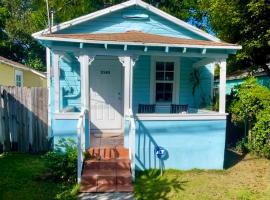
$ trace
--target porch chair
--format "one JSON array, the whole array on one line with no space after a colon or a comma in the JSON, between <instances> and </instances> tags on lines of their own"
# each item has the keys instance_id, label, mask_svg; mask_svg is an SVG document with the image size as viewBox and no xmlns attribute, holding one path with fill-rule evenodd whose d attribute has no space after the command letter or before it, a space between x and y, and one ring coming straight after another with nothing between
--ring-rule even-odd
<instances>
[{"instance_id":1,"label":"porch chair","mask_svg":"<svg viewBox=\"0 0 270 200\"><path fill-rule=\"evenodd\" d=\"M170 113L187 113L188 111L188 104L171 104Z\"/></svg>"},{"instance_id":2,"label":"porch chair","mask_svg":"<svg viewBox=\"0 0 270 200\"><path fill-rule=\"evenodd\" d=\"M139 104L138 107L138 113L155 113L156 109L156 105L154 104Z\"/></svg>"}]
</instances>

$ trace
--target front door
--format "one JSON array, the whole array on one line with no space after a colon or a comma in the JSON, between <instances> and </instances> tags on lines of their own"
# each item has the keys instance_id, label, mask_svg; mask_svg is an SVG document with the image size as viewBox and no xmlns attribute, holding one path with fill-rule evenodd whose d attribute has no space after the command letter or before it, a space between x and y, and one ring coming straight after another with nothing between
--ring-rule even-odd
<instances>
[{"instance_id":1,"label":"front door","mask_svg":"<svg viewBox=\"0 0 270 200\"><path fill-rule=\"evenodd\" d=\"M92 132L99 133L103 133L107 132L112 133L121 132L122 130L123 111L122 94L122 66L117 58L109 57L96 57L95 61L91 64L90 69L90 112L91 128Z\"/></svg>"}]
</instances>

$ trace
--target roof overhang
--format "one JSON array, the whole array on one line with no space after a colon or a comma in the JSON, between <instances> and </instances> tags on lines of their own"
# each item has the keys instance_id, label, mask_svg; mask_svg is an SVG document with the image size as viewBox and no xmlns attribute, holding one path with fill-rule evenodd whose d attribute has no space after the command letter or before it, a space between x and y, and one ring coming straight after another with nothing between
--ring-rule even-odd
<instances>
[{"instance_id":1,"label":"roof overhang","mask_svg":"<svg viewBox=\"0 0 270 200\"><path fill-rule=\"evenodd\" d=\"M186 48L190 48L209 49L215 49L234 50L238 50L242 48L241 46L237 45L222 45L222 43L219 45L210 45L190 44L168 44L162 43L142 42L137 42L121 41L101 40L91 40L83 39L71 38L57 37L49 36L51 37L43 36L39 36L35 37L39 40L44 41L53 41L78 43L87 44L94 44L111 45L135 46L152 47L163 47L168 48L173 47Z\"/></svg>"}]
</instances>

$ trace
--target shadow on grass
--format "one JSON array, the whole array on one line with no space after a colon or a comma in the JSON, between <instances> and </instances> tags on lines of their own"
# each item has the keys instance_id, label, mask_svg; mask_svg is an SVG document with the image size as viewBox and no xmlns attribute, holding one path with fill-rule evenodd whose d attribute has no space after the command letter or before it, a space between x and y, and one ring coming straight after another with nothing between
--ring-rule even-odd
<instances>
[{"instance_id":1,"label":"shadow on grass","mask_svg":"<svg viewBox=\"0 0 270 200\"><path fill-rule=\"evenodd\" d=\"M188 182L186 181L179 181L176 176L176 178L172 178L168 179L168 177L164 176L160 176L160 171L158 170L146 170L148 171L136 172L139 175L136 177L135 188L135 193L136 199L141 200L150 200L154 199L157 200L161 199L163 200L167 200L171 199L166 195L172 191L178 192L176 191L184 190L184 185Z\"/></svg>"},{"instance_id":2,"label":"shadow on grass","mask_svg":"<svg viewBox=\"0 0 270 200\"><path fill-rule=\"evenodd\" d=\"M245 156L245 154L240 154L230 149L226 149L225 151L224 162L224 169L228 169L234 166L241 161L242 161Z\"/></svg>"}]
</instances>

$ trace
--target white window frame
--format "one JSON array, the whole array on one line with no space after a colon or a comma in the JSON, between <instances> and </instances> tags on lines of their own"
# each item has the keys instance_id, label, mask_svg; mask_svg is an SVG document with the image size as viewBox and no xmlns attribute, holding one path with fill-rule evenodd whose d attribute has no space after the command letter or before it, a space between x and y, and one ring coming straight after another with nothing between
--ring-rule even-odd
<instances>
[{"instance_id":1,"label":"white window frame","mask_svg":"<svg viewBox=\"0 0 270 200\"><path fill-rule=\"evenodd\" d=\"M24 84L23 77L23 71L17 70L15 70L15 86L19 86L17 84L17 76L20 76L21 78L21 85L18 87L23 87L23 82Z\"/></svg>"},{"instance_id":2,"label":"white window frame","mask_svg":"<svg viewBox=\"0 0 270 200\"><path fill-rule=\"evenodd\" d=\"M179 104L179 96L180 80L179 82L180 76L180 59L179 57L175 57L165 56L167 57L159 56L152 56L151 59L151 64L150 83L150 102L151 104L164 105L168 105L172 103L175 104ZM156 63L159 62L174 62L174 72L173 89L172 102L156 102ZM170 82L172 81L167 81Z\"/></svg>"}]
</instances>

